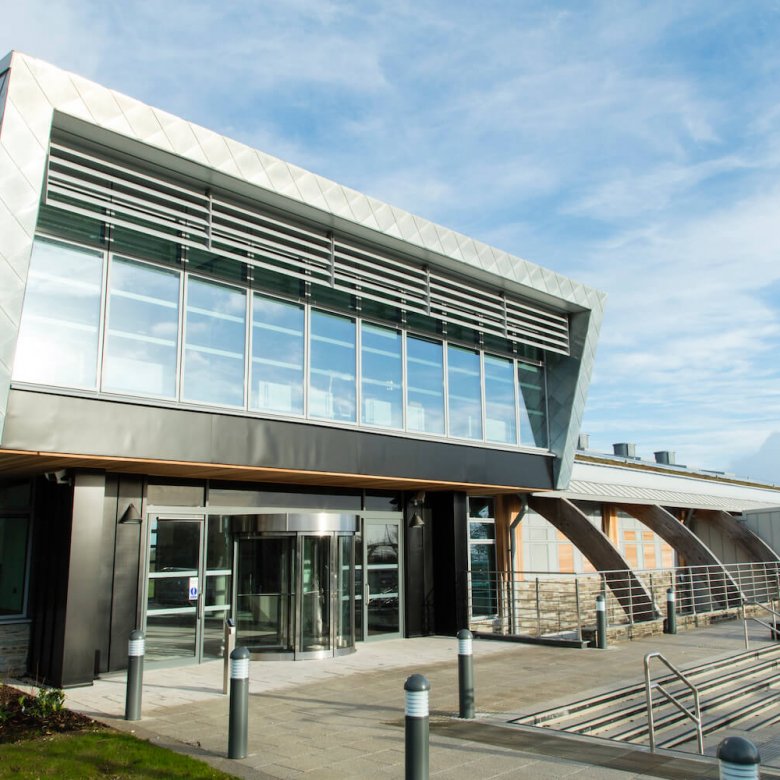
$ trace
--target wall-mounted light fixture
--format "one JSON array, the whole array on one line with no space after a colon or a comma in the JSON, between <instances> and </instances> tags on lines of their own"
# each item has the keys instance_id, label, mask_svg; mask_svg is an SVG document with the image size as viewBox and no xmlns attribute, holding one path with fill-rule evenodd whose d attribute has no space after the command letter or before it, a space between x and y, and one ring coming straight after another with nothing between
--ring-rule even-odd
<instances>
[{"instance_id":1,"label":"wall-mounted light fixture","mask_svg":"<svg viewBox=\"0 0 780 780\"><path fill-rule=\"evenodd\" d=\"M119 520L119 524L141 524L143 519L134 503L130 503L125 511Z\"/></svg>"},{"instance_id":2,"label":"wall-mounted light fixture","mask_svg":"<svg viewBox=\"0 0 780 780\"><path fill-rule=\"evenodd\" d=\"M411 500L410 505L413 511L411 519L409 523L409 528L419 528L424 527L425 523L421 513L423 503L425 499L425 491L418 491Z\"/></svg>"}]
</instances>

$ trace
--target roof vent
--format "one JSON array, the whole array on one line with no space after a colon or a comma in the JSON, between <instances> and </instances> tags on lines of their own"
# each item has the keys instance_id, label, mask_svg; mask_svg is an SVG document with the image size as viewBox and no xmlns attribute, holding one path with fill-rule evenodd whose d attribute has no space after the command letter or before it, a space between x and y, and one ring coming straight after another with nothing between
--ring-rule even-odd
<instances>
[{"instance_id":1,"label":"roof vent","mask_svg":"<svg viewBox=\"0 0 780 780\"><path fill-rule=\"evenodd\" d=\"M675 465L675 461L676 459L674 451L655 451L654 454L656 463L666 465Z\"/></svg>"},{"instance_id":2,"label":"roof vent","mask_svg":"<svg viewBox=\"0 0 780 780\"><path fill-rule=\"evenodd\" d=\"M577 446L577 450L581 451L585 451L589 449L589 434L585 433L579 433L578 438Z\"/></svg>"},{"instance_id":3,"label":"roof vent","mask_svg":"<svg viewBox=\"0 0 780 780\"><path fill-rule=\"evenodd\" d=\"M633 443L624 443L614 443L613 446L614 454L617 456L627 458L636 458L635 451L637 446Z\"/></svg>"}]
</instances>

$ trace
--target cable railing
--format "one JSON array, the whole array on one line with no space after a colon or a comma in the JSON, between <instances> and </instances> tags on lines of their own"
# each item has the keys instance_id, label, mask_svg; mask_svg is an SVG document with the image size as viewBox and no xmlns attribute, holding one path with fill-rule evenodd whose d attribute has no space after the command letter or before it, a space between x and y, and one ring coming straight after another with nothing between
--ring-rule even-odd
<instances>
[{"instance_id":1,"label":"cable railing","mask_svg":"<svg viewBox=\"0 0 780 780\"><path fill-rule=\"evenodd\" d=\"M633 627L665 617L667 588L675 590L677 615L694 617L733 611L735 617L744 604L780 607L780 562L746 563L639 570L624 570L583 573L560 573L525 571L470 570L466 572L468 595L468 620L472 630L508 635L579 640L587 639L596 623L596 595L604 595L608 626L626 627L630 634Z\"/></svg>"}]
</instances>

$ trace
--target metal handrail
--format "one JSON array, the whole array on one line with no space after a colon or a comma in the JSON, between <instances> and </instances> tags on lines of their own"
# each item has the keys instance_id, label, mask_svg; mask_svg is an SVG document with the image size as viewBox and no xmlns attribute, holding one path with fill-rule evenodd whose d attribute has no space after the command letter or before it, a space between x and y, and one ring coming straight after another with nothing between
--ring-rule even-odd
<instances>
[{"instance_id":1,"label":"metal handrail","mask_svg":"<svg viewBox=\"0 0 780 780\"><path fill-rule=\"evenodd\" d=\"M652 689L656 688L687 717L694 722L696 729L698 749L700 754L704 754L703 735L699 693L698 688L681 672L659 652L651 652L644 656L644 667L650 747L651 751L655 752L655 727L653 715L653 704ZM657 658L692 692L694 704L694 712L690 711L676 696L663 688L660 682L652 682L650 678L650 662L653 658Z\"/></svg>"},{"instance_id":2,"label":"metal handrail","mask_svg":"<svg viewBox=\"0 0 780 780\"><path fill-rule=\"evenodd\" d=\"M777 623L780 623L780 613L762 603L751 599L743 598L742 603L742 615L744 631L745 648L749 650L748 620L753 620L771 631L770 636L775 637L780 630ZM776 619L774 624L770 624L753 615L747 616L745 609L746 605L759 607L767 612Z\"/></svg>"}]
</instances>

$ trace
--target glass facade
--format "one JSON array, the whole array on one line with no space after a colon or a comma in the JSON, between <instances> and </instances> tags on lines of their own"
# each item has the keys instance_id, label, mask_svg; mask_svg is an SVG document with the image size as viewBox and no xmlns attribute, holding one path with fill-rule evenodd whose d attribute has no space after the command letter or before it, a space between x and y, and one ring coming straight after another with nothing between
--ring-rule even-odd
<instances>
[{"instance_id":1,"label":"glass facade","mask_svg":"<svg viewBox=\"0 0 780 780\"><path fill-rule=\"evenodd\" d=\"M496 615L498 610L497 568L496 553L496 535L494 502L492 498L471 497L468 502L470 593L472 615L476 617L487 617Z\"/></svg>"},{"instance_id":2,"label":"glass facade","mask_svg":"<svg viewBox=\"0 0 780 780\"><path fill-rule=\"evenodd\" d=\"M32 256L13 374L14 382L159 399L164 402L199 404L297 418L304 418L503 446L548 447L544 365L408 331L409 325L384 325L350 314L324 310L323 300L304 302L248 289L253 282L233 283L207 278L162 259L159 264L46 238L37 238Z\"/></svg>"}]
</instances>

